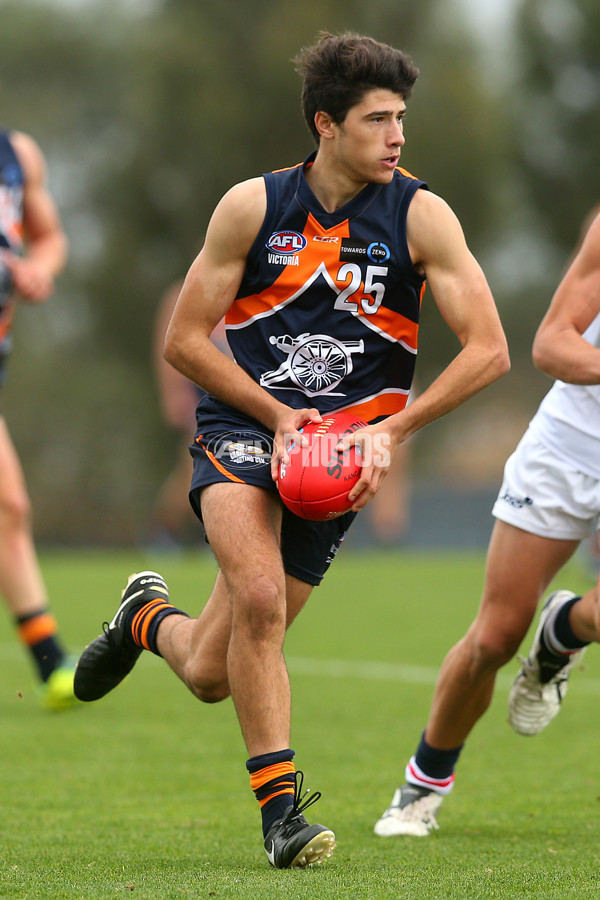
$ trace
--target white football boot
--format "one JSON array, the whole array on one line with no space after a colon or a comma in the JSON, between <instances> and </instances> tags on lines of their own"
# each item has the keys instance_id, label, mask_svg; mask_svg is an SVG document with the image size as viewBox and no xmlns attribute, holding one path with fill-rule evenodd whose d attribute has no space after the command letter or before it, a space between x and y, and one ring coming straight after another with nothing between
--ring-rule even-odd
<instances>
[{"instance_id":1,"label":"white football boot","mask_svg":"<svg viewBox=\"0 0 600 900\"><path fill-rule=\"evenodd\" d=\"M443 798L442 794L406 783L397 789L390 805L373 827L376 835L383 836L390 836L405 835L423 837L428 836L432 830L439 828L435 817L441 805Z\"/></svg>"},{"instance_id":2,"label":"white football boot","mask_svg":"<svg viewBox=\"0 0 600 900\"><path fill-rule=\"evenodd\" d=\"M523 735L535 735L542 731L558 713L567 691L569 673L581 660L585 651L585 647L561 658L545 650L541 643L542 629L551 612L568 600L578 596L571 591L561 590L550 594L544 604L531 649L526 659L520 658L522 667L515 679L509 695L509 723L516 732Z\"/></svg>"}]
</instances>

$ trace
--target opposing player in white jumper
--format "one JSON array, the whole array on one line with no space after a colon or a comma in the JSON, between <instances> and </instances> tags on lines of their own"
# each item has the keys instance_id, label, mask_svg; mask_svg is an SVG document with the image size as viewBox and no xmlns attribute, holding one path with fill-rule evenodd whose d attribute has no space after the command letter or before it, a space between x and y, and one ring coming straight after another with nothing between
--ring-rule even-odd
<instances>
[{"instance_id":1,"label":"opposing player in white jumper","mask_svg":"<svg viewBox=\"0 0 600 900\"><path fill-rule=\"evenodd\" d=\"M405 783L396 790L391 804L375 826L376 835L428 835L437 825L436 816L444 797L454 787L454 770L466 738L490 704L497 670L515 655L530 626L541 597L582 540L600 529L600 214L594 218L580 248L567 271L536 334L532 352L536 367L556 379L505 467L503 483L492 512L496 519L489 547L483 593L478 614L464 637L448 652L439 675L427 726L414 755L405 768ZM533 643L509 694L509 723L521 735L536 735L557 715L567 690L567 678L591 641L600 642L600 583L580 597L569 590L557 590L545 599Z\"/></svg>"}]
</instances>

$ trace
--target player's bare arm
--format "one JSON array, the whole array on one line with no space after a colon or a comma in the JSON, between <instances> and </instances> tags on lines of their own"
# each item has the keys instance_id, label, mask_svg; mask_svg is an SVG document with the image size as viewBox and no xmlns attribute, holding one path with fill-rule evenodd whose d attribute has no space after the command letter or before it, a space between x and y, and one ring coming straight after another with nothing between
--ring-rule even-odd
<instances>
[{"instance_id":1,"label":"player's bare arm","mask_svg":"<svg viewBox=\"0 0 600 900\"><path fill-rule=\"evenodd\" d=\"M243 276L248 253L262 224L266 210L266 194L263 178L255 178L237 185L226 194L217 206L208 227L204 246L189 270L178 298L166 333L164 355L169 363L215 397L260 421L275 434L276 450L273 461L273 470L276 476L280 460L288 460L285 450L285 435L290 435L303 444L298 429L309 420L320 421L319 413L314 409L294 410L278 401L262 388L233 361L218 349L210 339L211 332L233 303Z\"/></svg>"},{"instance_id":2,"label":"player's bare arm","mask_svg":"<svg viewBox=\"0 0 600 900\"><path fill-rule=\"evenodd\" d=\"M600 349L591 344L581 336L600 311L600 214L593 221L577 254L556 291L549 308L537 331L533 346L533 360L537 368L556 379L576 384L600 384Z\"/></svg>"},{"instance_id":3,"label":"player's bare arm","mask_svg":"<svg viewBox=\"0 0 600 900\"><path fill-rule=\"evenodd\" d=\"M510 366L507 343L493 297L481 268L468 249L460 223L446 202L430 192L420 191L411 205L408 215L408 236L411 253L416 265L423 268L435 301L446 323L457 337L462 349L431 386L403 411L402 418L390 424L393 429L399 429L401 440L407 438L406 429L411 433L454 409L507 372Z\"/></svg>"},{"instance_id":4,"label":"player's bare arm","mask_svg":"<svg viewBox=\"0 0 600 900\"><path fill-rule=\"evenodd\" d=\"M363 467L363 475L349 496L357 501L352 509L358 510L367 504L381 484L396 448L413 433L456 408L509 370L509 359L507 343L492 295L481 268L468 249L460 223L446 202L430 192L418 191L410 205L407 222L407 234L412 258L417 268L425 274L435 301L446 323L458 338L461 350L448 366L418 398L403 410L380 423L367 428L346 440L346 444L364 442L389 447L390 454L370 454L370 464Z\"/></svg>"},{"instance_id":5,"label":"player's bare arm","mask_svg":"<svg viewBox=\"0 0 600 900\"><path fill-rule=\"evenodd\" d=\"M15 288L23 299L33 302L42 302L52 294L56 277L64 267L67 254L67 243L55 204L46 186L46 167L42 153L35 141L20 131L10 135L13 146L23 169L25 180L23 201L24 207L23 219L26 250L24 257L20 257L5 250L2 258L11 271Z\"/></svg>"},{"instance_id":6,"label":"player's bare arm","mask_svg":"<svg viewBox=\"0 0 600 900\"><path fill-rule=\"evenodd\" d=\"M197 393L192 383L178 372L164 359L163 350L165 332L181 289L183 282L177 282L168 289L161 299L155 321L153 352L155 373L163 417L167 423L177 430L187 432L190 426L190 410L194 409L197 402Z\"/></svg>"}]
</instances>

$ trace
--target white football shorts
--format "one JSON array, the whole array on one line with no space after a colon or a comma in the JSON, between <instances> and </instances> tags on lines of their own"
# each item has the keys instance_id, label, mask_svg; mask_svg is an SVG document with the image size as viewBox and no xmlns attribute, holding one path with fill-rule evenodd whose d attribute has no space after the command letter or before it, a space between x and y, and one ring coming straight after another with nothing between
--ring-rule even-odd
<instances>
[{"instance_id":1,"label":"white football shorts","mask_svg":"<svg viewBox=\"0 0 600 900\"><path fill-rule=\"evenodd\" d=\"M503 482L492 511L495 518L542 537L565 540L583 540L595 531L600 530L600 481L573 469L550 450L528 429L505 465Z\"/></svg>"}]
</instances>

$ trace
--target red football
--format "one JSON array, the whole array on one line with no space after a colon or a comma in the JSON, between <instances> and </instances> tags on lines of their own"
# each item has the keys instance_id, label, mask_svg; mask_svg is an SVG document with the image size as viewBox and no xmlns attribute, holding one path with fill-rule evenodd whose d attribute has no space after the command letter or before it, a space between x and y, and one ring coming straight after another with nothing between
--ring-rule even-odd
<instances>
[{"instance_id":1,"label":"red football","mask_svg":"<svg viewBox=\"0 0 600 900\"><path fill-rule=\"evenodd\" d=\"M352 414L342 412L323 416L322 423L309 423L300 430L308 439L308 446L303 447L293 443L288 449L290 463L280 465L278 487L282 501L290 510L300 517L308 520L321 521L334 518L348 511L352 505L347 496L361 475L360 448L352 447L343 454L334 449L342 436L365 427L367 423Z\"/></svg>"}]
</instances>

